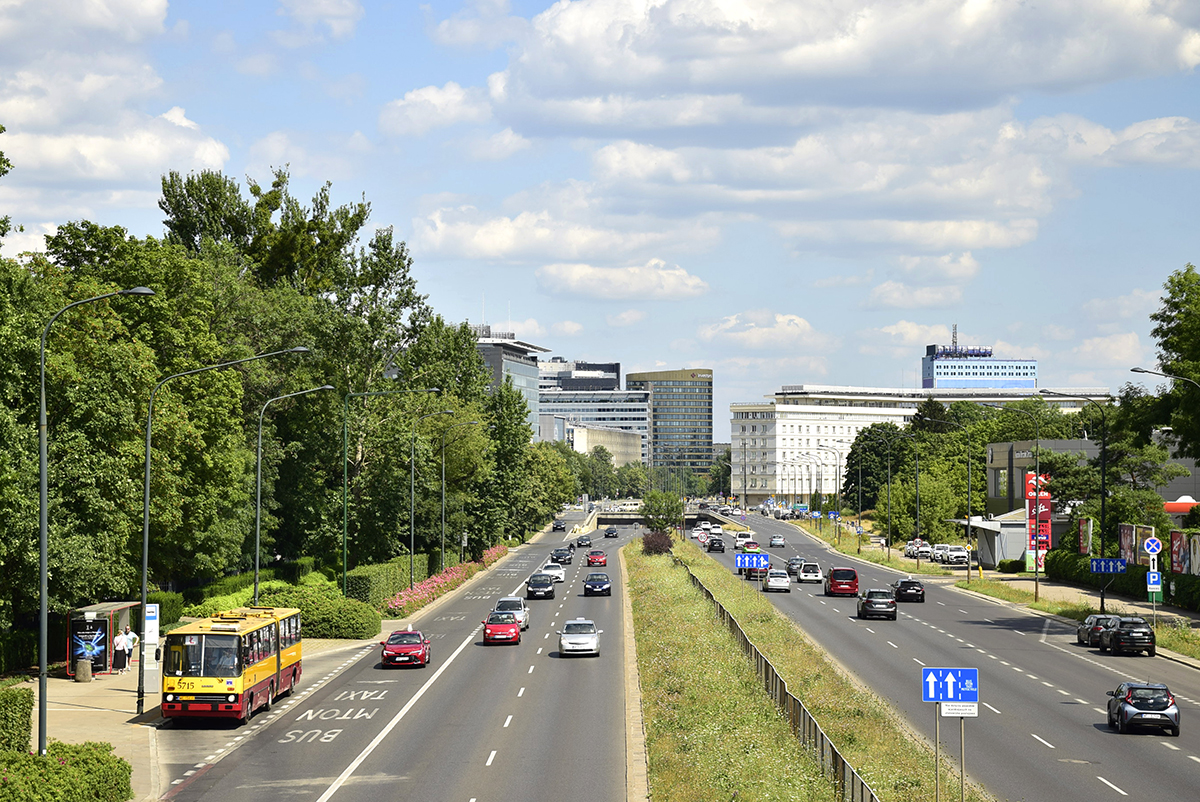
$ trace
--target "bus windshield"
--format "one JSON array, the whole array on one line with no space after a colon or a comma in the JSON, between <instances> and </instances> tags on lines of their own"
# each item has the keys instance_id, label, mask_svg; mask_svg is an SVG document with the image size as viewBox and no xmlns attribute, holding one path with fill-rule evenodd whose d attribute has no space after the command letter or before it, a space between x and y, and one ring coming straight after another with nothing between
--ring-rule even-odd
<instances>
[{"instance_id":1,"label":"bus windshield","mask_svg":"<svg viewBox=\"0 0 1200 802\"><path fill-rule=\"evenodd\" d=\"M241 671L238 658L238 635L183 634L179 635L168 635L166 641L167 646L165 671L167 675L182 677L207 677L230 678L237 677Z\"/></svg>"}]
</instances>

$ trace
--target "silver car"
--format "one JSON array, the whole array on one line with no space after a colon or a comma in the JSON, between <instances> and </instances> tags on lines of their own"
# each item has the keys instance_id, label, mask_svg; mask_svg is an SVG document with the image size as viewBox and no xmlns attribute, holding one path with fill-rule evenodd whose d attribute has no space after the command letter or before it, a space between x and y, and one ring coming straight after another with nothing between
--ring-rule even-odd
<instances>
[{"instance_id":1,"label":"silver car","mask_svg":"<svg viewBox=\"0 0 1200 802\"><path fill-rule=\"evenodd\" d=\"M790 578L786 570L780 569L770 569L766 573L762 580L761 588L763 592L778 591L790 593Z\"/></svg>"},{"instance_id":2,"label":"silver car","mask_svg":"<svg viewBox=\"0 0 1200 802\"><path fill-rule=\"evenodd\" d=\"M598 657L600 653L600 645L599 636L603 631L596 628L594 621L582 618L567 621L564 626L564 630L558 631L559 639L559 654L563 657L576 654L590 654Z\"/></svg>"},{"instance_id":3,"label":"silver car","mask_svg":"<svg viewBox=\"0 0 1200 802\"><path fill-rule=\"evenodd\" d=\"M514 614L521 630L529 630L529 609L522 597L503 597L498 600L493 612L510 612Z\"/></svg>"}]
</instances>

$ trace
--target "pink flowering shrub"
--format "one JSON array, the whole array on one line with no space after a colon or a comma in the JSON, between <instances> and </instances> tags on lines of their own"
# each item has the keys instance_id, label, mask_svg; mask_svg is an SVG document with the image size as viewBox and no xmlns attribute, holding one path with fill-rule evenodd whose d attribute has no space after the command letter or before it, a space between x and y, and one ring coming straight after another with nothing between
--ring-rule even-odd
<instances>
[{"instance_id":1,"label":"pink flowering shrub","mask_svg":"<svg viewBox=\"0 0 1200 802\"><path fill-rule=\"evenodd\" d=\"M484 567L489 567L496 562L502 557L507 554L509 549L506 544L501 543L486 550L483 555L483 563Z\"/></svg>"},{"instance_id":2,"label":"pink flowering shrub","mask_svg":"<svg viewBox=\"0 0 1200 802\"><path fill-rule=\"evenodd\" d=\"M394 618L405 618L436 599L462 585L474 575L492 565L508 552L508 546L501 544L485 550L482 562L473 562L461 563L446 569L417 584L412 589L404 589L386 602L384 609L385 615Z\"/></svg>"}]
</instances>

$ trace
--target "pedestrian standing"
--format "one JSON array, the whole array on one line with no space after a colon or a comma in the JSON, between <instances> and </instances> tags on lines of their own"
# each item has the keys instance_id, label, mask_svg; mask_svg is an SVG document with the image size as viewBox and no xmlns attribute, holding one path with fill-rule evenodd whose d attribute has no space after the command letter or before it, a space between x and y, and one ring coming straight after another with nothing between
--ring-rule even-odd
<instances>
[{"instance_id":1,"label":"pedestrian standing","mask_svg":"<svg viewBox=\"0 0 1200 802\"><path fill-rule=\"evenodd\" d=\"M125 648L126 638L123 632L118 632L112 643L113 652L112 661L112 668L118 673L123 673L126 665L127 655Z\"/></svg>"},{"instance_id":2,"label":"pedestrian standing","mask_svg":"<svg viewBox=\"0 0 1200 802\"><path fill-rule=\"evenodd\" d=\"M125 658L124 659L124 673L128 673L131 668L132 658L132 654L140 639L138 635L132 631L130 626L126 625L123 634Z\"/></svg>"}]
</instances>

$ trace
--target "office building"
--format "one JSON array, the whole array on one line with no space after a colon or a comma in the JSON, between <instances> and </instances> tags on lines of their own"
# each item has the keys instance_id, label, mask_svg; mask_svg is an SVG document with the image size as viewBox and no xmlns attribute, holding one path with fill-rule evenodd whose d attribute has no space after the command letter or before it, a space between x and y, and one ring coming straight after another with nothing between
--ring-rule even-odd
<instances>
[{"instance_id":1,"label":"office building","mask_svg":"<svg viewBox=\"0 0 1200 802\"><path fill-rule=\"evenodd\" d=\"M631 373L626 376L626 390L648 392L650 409L649 464L653 466L687 466L697 473L707 472L713 458L712 441L712 407L713 371L707 367L680 370Z\"/></svg>"},{"instance_id":2,"label":"office building","mask_svg":"<svg viewBox=\"0 0 1200 802\"><path fill-rule=\"evenodd\" d=\"M644 464L648 458L649 428L649 393L644 391L614 390L549 390L539 394L539 409L546 423L542 428L548 440L549 433L557 428L556 418L563 422L564 439L566 428L575 425L613 429L635 433L639 442L639 458ZM619 468L623 463L615 463Z\"/></svg>"},{"instance_id":3,"label":"office building","mask_svg":"<svg viewBox=\"0 0 1200 802\"><path fill-rule=\"evenodd\" d=\"M578 361L569 361L561 357L555 357L548 361L539 361L539 387L542 392L557 390L588 391L620 389L620 362L601 363Z\"/></svg>"},{"instance_id":4,"label":"office building","mask_svg":"<svg viewBox=\"0 0 1200 802\"><path fill-rule=\"evenodd\" d=\"M1037 361L1033 359L998 359L993 357L993 349L985 346L958 346L956 325L950 345L928 345L921 363L922 389L955 388L965 389L978 388L1007 388L1031 390L1037 387Z\"/></svg>"},{"instance_id":5,"label":"office building","mask_svg":"<svg viewBox=\"0 0 1200 802\"><path fill-rule=\"evenodd\" d=\"M514 386L524 397L529 408L527 420L533 432L533 440L539 439L539 375L536 354L547 353L549 349L518 340L513 333L493 331L490 325L484 324L471 327L477 338L477 349L492 373L490 386L494 388L504 382L506 377L511 377Z\"/></svg>"},{"instance_id":6,"label":"office building","mask_svg":"<svg viewBox=\"0 0 1200 802\"><path fill-rule=\"evenodd\" d=\"M589 454L597 447L603 447L612 455L614 467L618 468L627 464L641 462L643 437L634 431L599 426L579 424L568 424L566 431L566 440L577 453Z\"/></svg>"}]
</instances>

